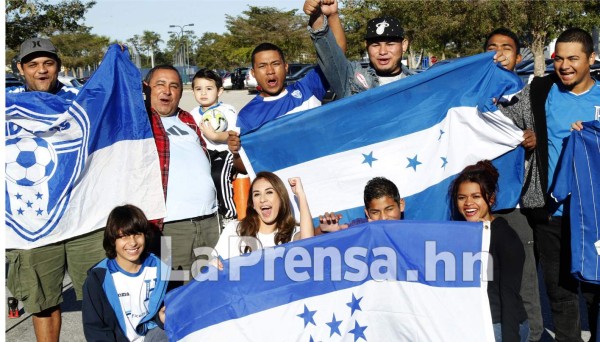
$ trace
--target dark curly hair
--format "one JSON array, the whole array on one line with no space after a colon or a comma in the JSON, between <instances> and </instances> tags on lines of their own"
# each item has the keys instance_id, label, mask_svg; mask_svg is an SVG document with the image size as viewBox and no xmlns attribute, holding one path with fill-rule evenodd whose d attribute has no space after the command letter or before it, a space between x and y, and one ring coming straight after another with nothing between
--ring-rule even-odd
<instances>
[{"instance_id":1,"label":"dark curly hair","mask_svg":"<svg viewBox=\"0 0 600 342\"><path fill-rule=\"evenodd\" d=\"M471 182L479 185L482 197L489 207L491 211L495 201L495 196L497 189L497 185L499 174L497 170L489 160L482 160L473 165L470 165L464 168L451 184L449 193L452 206L452 213L456 217L458 189L463 182Z\"/></svg>"}]
</instances>

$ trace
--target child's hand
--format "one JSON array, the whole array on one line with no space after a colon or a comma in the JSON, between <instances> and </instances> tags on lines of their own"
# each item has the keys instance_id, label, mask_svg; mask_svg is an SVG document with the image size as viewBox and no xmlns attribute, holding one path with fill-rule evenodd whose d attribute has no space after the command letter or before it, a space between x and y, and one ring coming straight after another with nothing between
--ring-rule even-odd
<instances>
[{"instance_id":1,"label":"child's hand","mask_svg":"<svg viewBox=\"0 0 600 342\"><path fill-rule=\"evenodd\" d=\"M204 121L200 124L200 126L199 127L201 131L207 138L211 140L215 140L217 136L217 133L210 122Z\"/></svg>"},{"instance_id":2,"label":"child's hand","mask_svg":"<svg viewBox=\"0 0 600 342\"><path fill-rule=\"evenodd\" d=\"M294 178L289 178L288 181L291 187L293 193L297 196L303 195L304 194L304 190L302 185L301 180L299 177L292 177Z\"/></svg>"}]
</instances>

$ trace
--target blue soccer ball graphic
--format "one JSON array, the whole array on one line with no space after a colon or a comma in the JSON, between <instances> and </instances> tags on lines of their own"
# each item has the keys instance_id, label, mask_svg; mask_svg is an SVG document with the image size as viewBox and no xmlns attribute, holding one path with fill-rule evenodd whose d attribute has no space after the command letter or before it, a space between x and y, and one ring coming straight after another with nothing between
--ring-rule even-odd
<instances>
[{"instance_id":1,"label":"blue soccer ball graphic","mask_svg":"<svg viewBox=\"0 0 600 342\"><path fill-rule=\"evenodd\" d=\"M44 139L36 137L20 137L6 140L6 163L5 172L7 180L11 181L21 186L31 186L40 184L48 180L53 174L56 168L57 157L53 146L47 143Z\"/></svg>"}]
</instances>

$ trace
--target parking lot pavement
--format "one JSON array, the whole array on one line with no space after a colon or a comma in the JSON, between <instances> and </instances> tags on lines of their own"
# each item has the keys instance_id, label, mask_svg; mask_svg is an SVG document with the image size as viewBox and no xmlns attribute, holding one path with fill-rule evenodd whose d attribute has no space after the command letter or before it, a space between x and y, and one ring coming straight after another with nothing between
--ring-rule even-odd
<instances>
[{"instance_id":1,"label":"parking lot pavement","mask_svg":"<svg viewBox=\"0 0 600 342\"><path fill-rule=\"evenodd\" d=\"M60 341L70 342L85 341L81 319L81 301L76 301L76 295L71 283L71 280L67 274L63 282L63 303L61 304L62 316L62 324L60 336ZM22 308L22 303L19 302L20 318L9 318L5 315L5 328L6 326L5 339L8 342L23 342L36 341L32 321L31 314L26 312ZM6 299L11 295L6 287Z\"/></svg>"},{"instance_id":2,"label":"parking lot pavement","mask_svg":"<svg viewBox=\"0 0 600 342\"><path fill-rule=\"evenodd\" d=\"M219 100L226 104L232 105L238 112L244 106L256 95L249 94L247 90L243 89L244 90L225 90ZM188 111L198 106L198 105L193 96L193 93L189 86L187 86L183 92L182 98L180 102L180 107L185 110Z\"/></svg>"}]
</instances>

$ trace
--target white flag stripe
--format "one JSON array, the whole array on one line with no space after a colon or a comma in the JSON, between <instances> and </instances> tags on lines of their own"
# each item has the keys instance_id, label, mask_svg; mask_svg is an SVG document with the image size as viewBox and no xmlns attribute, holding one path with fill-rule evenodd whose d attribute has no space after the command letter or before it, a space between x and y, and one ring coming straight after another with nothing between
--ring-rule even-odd
<instances>
[{"instance_id":1,"label":"white flag stripe","mask_svg":"<svg viewBox=\"0 0 600 342\"><path fill-rule=\"evenodd\" d=\"M55 230L44 239L25 243L12 229L6 229L6 248L32 248L60 241L90 232L90 227L96 229L104 227L106 223L106 214L110 212L117 203L124 204L128 203L138 206L146 213L150 213L149 219L164 217L165 211L162 188L160 184L160 172L155 144L153 139L124 140L97 151L88 157L87 164L95 166L84 170L86 176L73 190L69 206ZM103 193L110 194L110 200L98 196ZM137 191L127 192L126 189L136 189ZM123 175L136 175L133 177L127 177ZM138 157L130 158L131 154Z\"/></svg>"},{"instance_id":2,"label":"white flag stripe","mask_svg":"<svg viewBox=\"0 0 600 342\"><path fill-rule=\"evenodd\" d=\"M355 323L362 327L368 327L363 331L367 341L386 341L393 335L395 340L403 336L405 341L494 341L490 315L473 315L472 312L489 312L489 304L485 287L479 288L456 288L434 287L418 283L391 281L370 281L359 286L301 300L249 315L236 320L229 320L189 334L181 341L267 341L284 336L289 336L290 341L308 341L312 337L314 341L354 341L354 335L348 332L355 328ZM314 324L309 322L305 327L304 318L297 316L304 312L305 305L309 311L316 311L312 317ZM335 313L335 321L342 321L339 325L339 331L344 338L335 333L331 336L332 328L326 324L331 322ZM353 296L359 300L360 309L351 314L351 308L346 304L351 302ZM269 329L255 329L264 326L265 322L277 322L269 325ZM452 310L440 310L440 308L452 308Z\"/></svg>"},{"instance_id":3,"label":"white flag stripe","mask_svg":"<svg viewBox=\"0 0 600 342\"><path fill-rule=\"evenodd\" d=\"M329 211L335 211L362 206L362 196L347 196L347 194L362 194L366 181L376 176L384 176L397 184L403 197L418 193L443 180L458 173L467 165L472 164L484 158L493 159L515 148L522 140L522 131L500 112L479 113L475 107L460 107L451 109L446 117L440 124L428 129L394 139L323 157L280 170L273 170L284 180L291 177L301 176L304 188L310 201L312 213L317 215ZM416 170L409 166L409 158L416 158L420 164L416 166ZM362 161L371 153L376 160L372 162L372 166ZM442 167L443 163L442 157L448 161L446 167ZM423 177L423 172L427 172L427 177Z\"/></svg>"}]
</instances>

